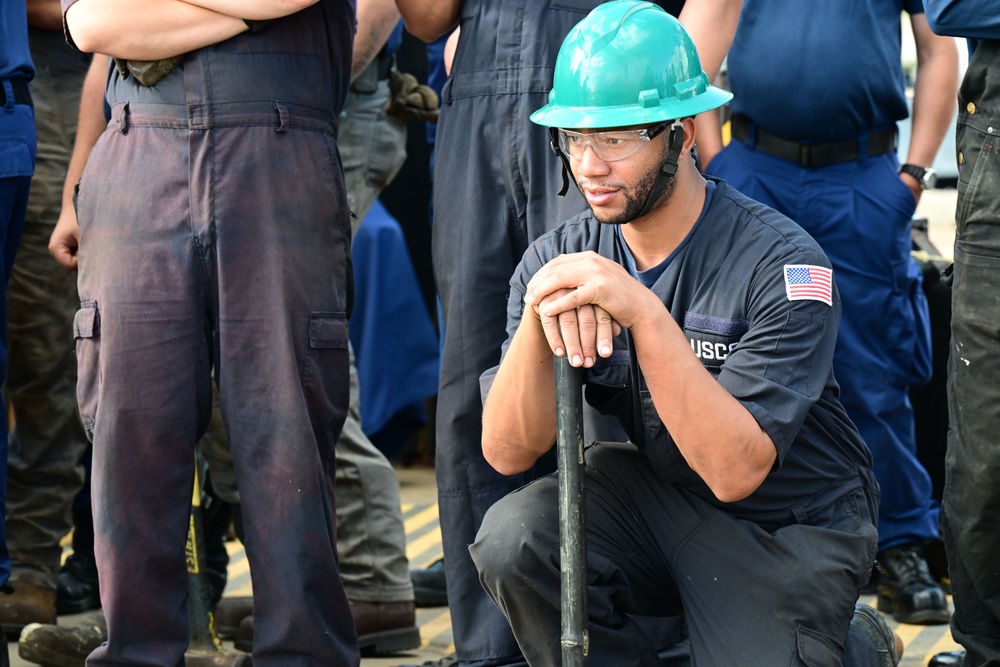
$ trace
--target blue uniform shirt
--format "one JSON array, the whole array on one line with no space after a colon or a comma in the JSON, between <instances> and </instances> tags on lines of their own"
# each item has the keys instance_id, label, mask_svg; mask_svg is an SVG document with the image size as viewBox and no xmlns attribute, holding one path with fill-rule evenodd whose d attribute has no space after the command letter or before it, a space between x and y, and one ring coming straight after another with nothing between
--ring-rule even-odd
<instances>
[{"instance_id":1,"label":"blue uniform shirt","mask_svg":"<svg viewBox=\"0 0 1000 667\"><path fill-rule=\"evenodd\" d=\"M689 340L694 353L725 388L746 407L773 441L777 451L776 467L752 495L736 503L721 503L686 461L656 411L631 352L627 334L616 337L611 358L601 358L585 374L587 401L602 413L618 417L632 441L645 453L658 475L667 482L683 486L730 513L762 523L784 525L794 521L795 506L834 484L856 467L871 467L871 455L838 399L839 389L831 370L841 304L835 288L830 291L832 305L812 299L790 299L786 283L786 267L808 265L829 269L829 261L813 239L789 219L717 181L714 193L703 214L650 289L659 296ZM508 308L508 347L521 319L526 283L546 262L561 254L592 250L625 266L628 260L613 225L600 224L588 210L535 241L529 248L512 279ZM488 392L496 369L483 374L483 389Z\"/></svg>"},{"instance_id":2,"label":"blue uniform shirt","mask_svg":"<svg viewBox=\"0 0 1000 667\"><path fill-rule=\"evenodd\" d=\"M871 0L816 2L777 0L745 0L737 32L728 57L730 85L735 96L731 111L744 114L770 132L794 141L832 142L855 138L870 131L887 127L908 116L901 59L901 12L923 13L922 0Z\"/></svg>"},{"instance_id":3,"label":"blue uniform shirt","mask_svg":"<svg viewBox=\"0 0 1000 667\"><path fill-rule=\"evenodd\" d=\"M0 5L0 80L16 77L23 77L29 80L34 77L34 69L30 55L27 34L27 26L26 7L25 3L14 0L4 0Z\"/></svg>"}]
</instances>

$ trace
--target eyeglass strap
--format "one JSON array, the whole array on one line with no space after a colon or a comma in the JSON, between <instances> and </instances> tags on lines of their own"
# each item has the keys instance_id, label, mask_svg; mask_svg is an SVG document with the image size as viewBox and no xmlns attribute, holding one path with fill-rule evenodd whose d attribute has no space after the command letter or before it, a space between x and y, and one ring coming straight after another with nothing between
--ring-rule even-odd
<instances>
[{"instance_id":1,"label":"eyeglass strap","mask_svg":"<svg viewBox=\"0 0 1000 667\"><path fill-rule=\"evenodd\" d=\"M562 182L561 189L557 192L558 196L565 196L569 186L569 179L570 167L567 156L560 150L559 146L558 129L549 127L550 141L550 149L559 157L562 164L561 174L562 178Z\"/></svg>"}]
</instances>

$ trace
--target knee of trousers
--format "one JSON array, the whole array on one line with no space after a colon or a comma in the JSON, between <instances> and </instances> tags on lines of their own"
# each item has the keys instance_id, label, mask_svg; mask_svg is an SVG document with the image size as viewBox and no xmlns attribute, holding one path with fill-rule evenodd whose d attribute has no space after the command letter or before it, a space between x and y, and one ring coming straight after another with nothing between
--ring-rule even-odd
<instances>
[{"instance_id":1,"label":"knee of trousers","mask_svg":"<svg viewBox=\"0 0 1000 667\"><path fill-rule=\"evenodd\" d=\"M545 571L554 572L558 577L559 567L559 529L557 504L544 502L547 496L556 501L556 494L547 492L555 478L544 478L506 496L491 507L486 513L475 541L469 548L481 580L488 589L495 591L502 581L525 581L538 576Z\"/></svg>"}]
</instances>

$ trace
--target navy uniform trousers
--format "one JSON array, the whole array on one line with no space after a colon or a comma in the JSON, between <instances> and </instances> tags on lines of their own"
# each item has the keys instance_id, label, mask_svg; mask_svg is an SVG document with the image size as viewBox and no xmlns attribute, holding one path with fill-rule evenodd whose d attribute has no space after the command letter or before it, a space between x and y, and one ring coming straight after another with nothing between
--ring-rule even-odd
<instances>
[{"instance_id":1,"label":"navy uniform trousers","mask_svg":"<svg viewBox=\"0 0 1000 667\"><path fill-rule=\"evenodd\" d=\"M81 309L76 315L81 416L94 441L93 478L95 541L109 641L90 656L87 665L181 665L188 637L184 543L190 506L195 442L208 424L211 408L211 370L215 368L224 420L232 439L255 602L254 664L264 667L339 667L359 664L351 612L340 580L335 547L334 446L348 407L349 218L334 126L343 91L334 90L337 72L331 65L318 4L255 35L248 34L187 55L181 67L151 89L113 77L108 87L113 119L92 152L79 191ZM344 24L353 10L344 2ZM268 38L277 29L285 41Z\"/></svg>"},{"instance_id":2,"label":"navy uniform trousers","mask_svg":"<svg viewBox=\"0 0 1000 667\"><path fill-rule=\"evenodd\" d=\"M1000 666L1000 573L997 568L1000 540L1000 407L1000 302L996 279L1000 270L1000 54L1000 42L982 40L978 44L960 91L957 142L959 170L957 220L952 307L952 337L949 380L949 404L950 424L943 505L945 539L955 610L952 619L952 634L968 651L964 667Z\"/></svg>"},{"instance_id":3,"label":"navy uniform trousers","mask_svg":"<svg viewBox=\"0 0 1000 667\"><path fill-rule=\"evenodd\" d=\"M821 666L834 667L884 664L867 644L841 659L858 590L871 573L863 554L875 555L878 490L871 471L855 467L819 493L789 506L786 516L770 515L770 526L732 516L684 488L664 481L634 445L601 443L587 448L585 469L589 655L590 665L662 667L663 663L645 630L636 623L632 614L685 616L690 648L690 664L705 667ZM530 665L557 665L561 663L560 561L558 477L552 474L509 495L492 507L471 550L489 593L507 615Z\"/></svg>"},{"instance_id":4,"label":"navy uniform trousers","mask_svg":"<svg viewBox=\"0 0 1000 667\"><path fill-rule=\"evenodd\" d=\"M10 79L0 79L0 85L4 92L4 104L0 106L0 383L6 375L8 365L6 289L24 225L31 177L33 173L36 154L36 139L33 107L15 98L14 85ZM7 463L7 413L4 409L0 419L0 482L6 479ZM0 585L6 584L10 574L10 565L3 526L0 521ZM5 484L0 484L0 512L5 508Z\"/></svg>"},{"instance_id":5,"label":"navy uniform trousers","mask_svg":"<svg viewBox=\"0 0 1000 667\"><path fill-rule=\"evenodd\" d=\"M743 193L776 209L797 222L817 240L834 265L834 276L843 299L843 313L834 361L834 374L841 387L841 400L872 452L874 470L881 489L879 524L879 550L905 544L920 544L938 535L939 507L932 497L931 479L917 457L913 415L907 388L928 381L931 374L929 316L919 270L911 257L911 218L916 205L911 193L896 174L897 160L894 152L819 168L806 168L756 150L734 140L706 167L708 172L723 179Z\"/></svg>"}]
</instances>

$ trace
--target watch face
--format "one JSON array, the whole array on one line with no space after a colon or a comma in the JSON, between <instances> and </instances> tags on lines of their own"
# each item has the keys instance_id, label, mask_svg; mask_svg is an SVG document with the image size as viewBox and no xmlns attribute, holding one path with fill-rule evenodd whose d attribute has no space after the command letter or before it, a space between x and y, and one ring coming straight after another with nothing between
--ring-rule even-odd
<instances>
[{"instance_id":1,"label":"watch face","mask_svg":"<svg viewBox=\"0 0 1000 667\"><path fill-rule=\"evenodd\" d=\"M937 180L937 175L935 170L928 168L925 172L924 176L922 180L922 184L924 189L932 189L936 186Z\"/></svg>"}]
</instances>

